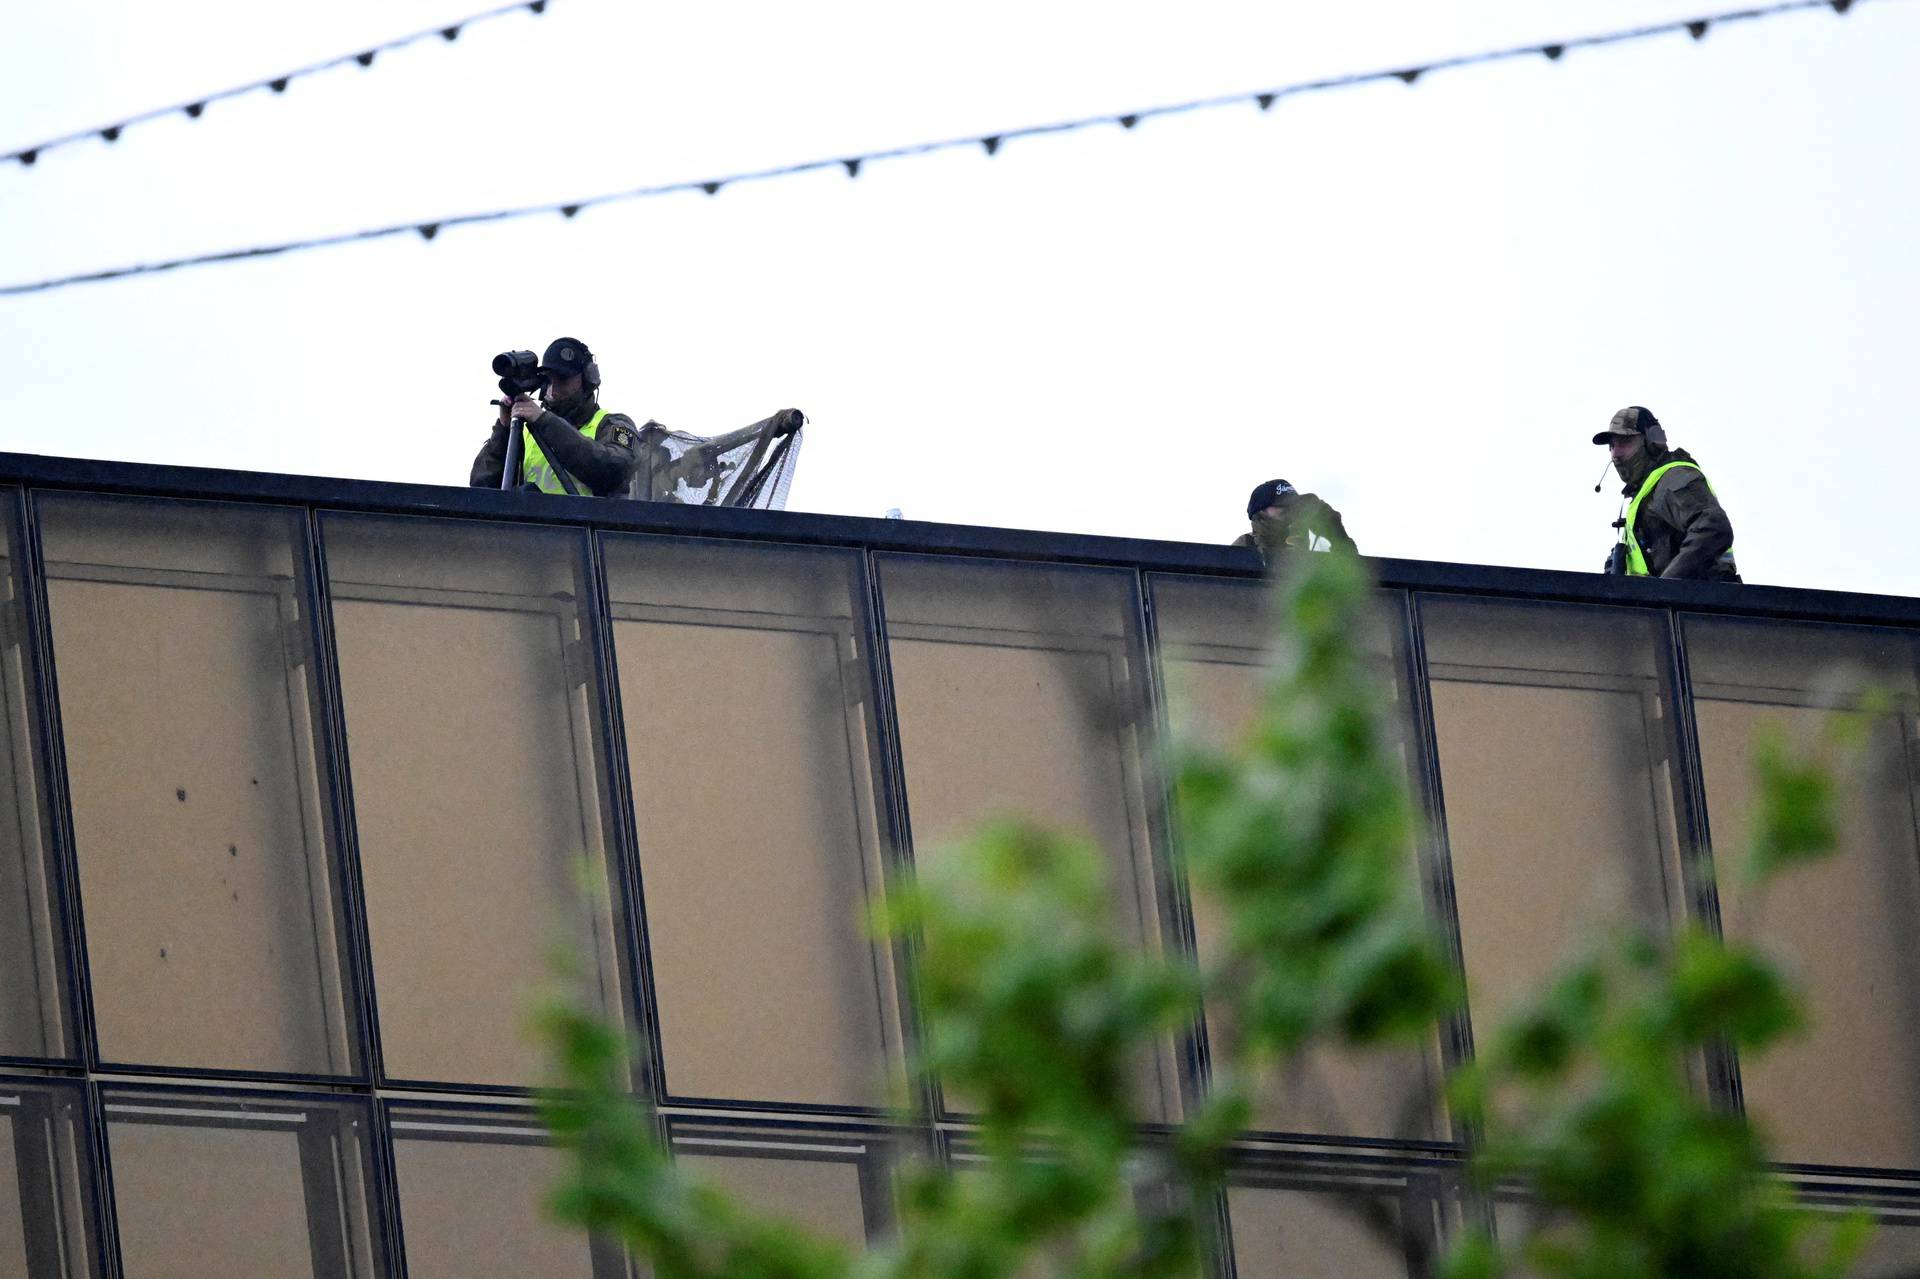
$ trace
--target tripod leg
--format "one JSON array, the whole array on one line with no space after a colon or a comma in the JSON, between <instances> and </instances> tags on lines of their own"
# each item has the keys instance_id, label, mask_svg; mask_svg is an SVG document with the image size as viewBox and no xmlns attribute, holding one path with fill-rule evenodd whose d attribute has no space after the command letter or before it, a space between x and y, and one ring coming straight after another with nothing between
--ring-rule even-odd
<instances>
[{"instance_id":1,"label":"tripod leg","mask_svg":"<svg viewBox=\"0 0 1920 1279\"><path fill-rule=\"evenodd\" d=\"M510 432L501 479L500 488L504 490L511 490L518 487L523 455L524 427L517 421L510 420Z\"/></svg>"}]
</instances>

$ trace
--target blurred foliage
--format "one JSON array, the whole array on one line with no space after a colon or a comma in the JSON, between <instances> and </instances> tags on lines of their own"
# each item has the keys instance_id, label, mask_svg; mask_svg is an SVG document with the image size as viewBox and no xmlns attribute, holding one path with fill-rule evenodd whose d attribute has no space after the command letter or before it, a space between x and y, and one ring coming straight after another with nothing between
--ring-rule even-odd
<instances>
[{"instance_id":1,"label":"blurred foliage","mask_svg":"<svg viewBox=\"0 0 1920 1279\"><path fill-rule=\"evenodd\" d=\"M1804 1021L1800 1001L1775 965L1757 949L1688 923L1671 935L1624 931L1569 965L1449 1082L1454 1115L1477 1132L1472 1175L1479 1191L1512 1196L1526 1227L1498 1245L1484 1233L1463 1242L1448 1259L1446 1279L1487 1279L1515 1271L1574 1279L1807 1279L1844 1276L1872 1234L1866 1216L1821 1219L1793 1207L1789 1189L1765 1173L1769 1155L1759 1129L1707 1101L1701 1079L1729 1048L1748 1061ZM1748 892L1761 895L1780 874L1831 854L1840 828L1835 767L1861 747L1879 699L1867 699L1867 711L1830 716L1824 740L1792 746L1777 734L1756 742L1757 807L1741 876ZM1694 874L1711 878L1712 861L1701 859Z\"/></svg>"},{"instance_id":2,"label":"blurred foliage","mask_svg":"<svg viewBox=\"0 0 1920 1279\"><path fill-rule=\"evenodd\" d=\"M1173 760L1176 834L1188 880L1220 906L1223 943L1205 970L1120 939L1098 849L1064 834L1005 824L921 860L917 878L892 885L875 929L909 956L921 1040L915 1074L979 1122L966 1161L905 1160L897 1172L896 1231L862 1255L749 1211L670 1159L653 1113L630 1095L626 1043L598 1018L562 1002L542 1015L561 1085L542 1097L544 1122L574 1159L552 1205L561 1218L619 1238L665 1279L1011 1279L1050 1273L1075 1279L1159 1279L1202 1274L1215 1237L1228 1151L1263 1083L1315 1048L1430 1043L1461 997L1447 946L1425 917L1414 851L1420 844L1374 672L1352 639L1364 629L1370 585L1358 560L1342 553L1293 556L1276 584L1276 648L1260 721L1230 752L1182 748ZM1526 1202L1527 1227L1516 1239L1462 1228L1440 1266L1449 1279L1485 1279L1515 1271L1583 1279L1796 1279L1841 1274L1866 1237L1864 1220L1816 1227L1766 1174L1766 1150L1756 1131L1705 1102L1698 1079L1709 1055L1731 1046L1755 1053L1800 1023L1797 998L1764 956L1691 927L1672 937L1623 936L1565 968L1449 1085L1449 1103L1473 1139L1460 1214L1471 1223L1494 1194ZM1835 790L1827 764L1768 742L1758 755L1762 800L1748 865L1758 882L1826 854L1836 841ZM1170 1134L1140 1129L1143 1066L1150 1054L1195 1024L1204 1005L1210 1015L1213 1089ZM1353 1218L1373 1229L1395 1229L1368 1200L1352 1200Z\"/></svg>"}]
</instances>

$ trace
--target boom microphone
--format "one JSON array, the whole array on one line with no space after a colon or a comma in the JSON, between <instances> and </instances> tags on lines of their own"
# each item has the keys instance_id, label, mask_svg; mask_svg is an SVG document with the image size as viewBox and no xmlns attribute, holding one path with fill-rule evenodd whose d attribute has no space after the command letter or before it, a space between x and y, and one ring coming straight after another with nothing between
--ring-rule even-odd
<instances>
[{"instance_id":1,"label":"boom microphone","mask_svg":"<svg viewBox=\"0 0 1920 1279\"><path fill-rule=\"evenodd\" d=\"M1603 469L1601 482L1597 482L1593 490L1596 494L1601 492L1607 471L1612 468L1612 464L1610 460Z\"/></svg>"}]
</instances>

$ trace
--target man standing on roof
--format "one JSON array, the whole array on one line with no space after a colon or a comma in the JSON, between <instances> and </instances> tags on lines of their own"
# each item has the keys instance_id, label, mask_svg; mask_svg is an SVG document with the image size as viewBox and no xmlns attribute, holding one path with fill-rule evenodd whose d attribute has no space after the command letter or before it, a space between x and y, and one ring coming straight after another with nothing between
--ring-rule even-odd
<instances>
[{"instance_id":1,"label":"man standing on roof","mask_svg":"<svg viewBox=\"0 0 1920 1279\"><path fill-rule=\"evenodd\" d=\"M500 402L500 411L491 436L474 460L469 485L476 487L500 487L513 429L521 433L520 468L514 486L555 494L614 496L625 492L639 464L640 433L629 416L606 412L596 401L601 374L590 350L578 339L559 338L548 346L538 368L545 381L539 402L527 395L514 395Z\"/></svg>"},{"instance_id":2,"label":"man standing on roof","mask_svg":"<svg viewBox=\"0 0 1920 1279\"><path fill-rule=\"evenodd\" d=\"M1306 550L1329 551L1337 545L1352 553L1358 549L1344 528L1340 514L1316 494L1299 492L1283 478L1263 482L1252 491L1246 508L1252 530L1238 537L1232 545L1257 547L1268 561L1283 550Z\"/></svg>"},{"instance_id":3,"label":"man standing on roof","mask_svg":"<svg viewBox=\"0 0 1920 1279\"><path fill-rule=\"evenodd\" d=\"M1624 483L1622 494L1629 501L1621 526L1621 539L1608 566L1609 572L1680 579L1740 581L1732 552L1733 532L1729 518L1717 500L1702 470L1685 450L1669 448L1663 427L1648 409L1634 405L1616 412L1607 429L1593 436L1594 444L1609 446L1614 469Z\"/></svg>"}]
</instances>

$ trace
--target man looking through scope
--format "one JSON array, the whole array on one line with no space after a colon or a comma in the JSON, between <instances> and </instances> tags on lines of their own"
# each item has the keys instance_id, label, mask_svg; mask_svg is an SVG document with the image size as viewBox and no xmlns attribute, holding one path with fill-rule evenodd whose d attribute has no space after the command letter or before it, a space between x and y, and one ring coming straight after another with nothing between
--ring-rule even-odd
<instances>
[{"instance_id":1,"label":"man looking through scope","mask_svg":"<svg viewBox=\"0 0 1920 1279\"><path fill-rule=\"evenodd\" d=\"M505 398L493 401L500 409L490 437L476 457L470 476L471 487L532 488L545 493L609 496L624 492L639 465L639 431L629 416L604 411L597 402L600 372L590 349L576 338L555 339L537 361L531 351L511 351L496 356L492 365Z\"/></svg>"}]
</instances>

